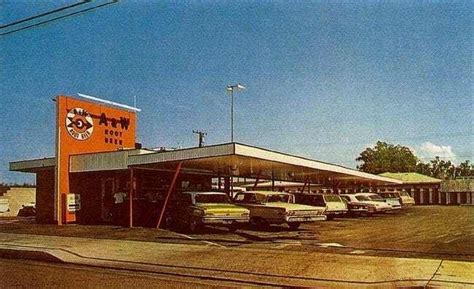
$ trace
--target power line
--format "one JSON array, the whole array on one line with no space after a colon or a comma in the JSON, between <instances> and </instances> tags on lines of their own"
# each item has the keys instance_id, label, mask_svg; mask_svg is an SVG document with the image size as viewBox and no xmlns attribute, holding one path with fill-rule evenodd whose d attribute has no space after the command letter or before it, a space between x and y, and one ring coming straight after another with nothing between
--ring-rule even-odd
<instances>
[{"instance_id":1,"label":"power line","mask_svg":"<svg viewBox=\"0 0 474 289\"><path fill-rule=\"evenodd\" d=\"M85 9L68 14L51 19L41 22L24 27L14 30L0 34L0 36L4 36L13 33L17 32L31 28L45 24L58 20L62 19L79 14L94 10L108 5L117 3L118 1L119 0L114 0L111 2L105 3L100 5Z\"/></svg>"},{"instance_id":2,"label":"power line","mask_svg":"<svg viewBox=\"0 0 474 289\"><path fill-rule=\"evenodd\" d=\"M85 4L90 2L92 0L84 0L84 1L70 5L66 6L56 9L43 13L36 15L23 19L4 25L0 26L0 29L3 29L12 26L22 23L39 18L52 14L81 5Z\"/></svg>"}]
</instances>

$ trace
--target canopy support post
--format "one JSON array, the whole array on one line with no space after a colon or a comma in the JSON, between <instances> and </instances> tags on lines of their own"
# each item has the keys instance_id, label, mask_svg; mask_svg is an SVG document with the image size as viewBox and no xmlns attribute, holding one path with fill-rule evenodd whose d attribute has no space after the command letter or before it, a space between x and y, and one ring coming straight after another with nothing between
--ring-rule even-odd
<instances>
[{"instance_id":1,"label":"canopy support post","mask_svg":"<svg viewBox=\"0 0 474 289\"><path fill-rule=\"evenodd\" d=\"M167 195L164 202L156 228L160 228L161 223L166 209L169 198L175 187L176 182L182 166L182 161L177 164L176 168L172 181L168 190Z\"/></svg>"}]
</instances>

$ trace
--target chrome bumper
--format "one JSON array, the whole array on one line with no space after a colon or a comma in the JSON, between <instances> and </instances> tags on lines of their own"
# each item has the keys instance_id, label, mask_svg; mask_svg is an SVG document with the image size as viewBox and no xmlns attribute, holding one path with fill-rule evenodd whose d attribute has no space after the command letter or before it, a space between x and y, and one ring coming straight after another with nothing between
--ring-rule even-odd
<instances>
[{"instance_id":1,"label":"chrome bumper","mask_svg":"<svg viewBox=\"0 0 474 289\"><path fill-rule=\"evenodd\" d=\"M226 225L236 223L248 223L249 221L249 217L205 217L201 219L201 223L206 224L221 224Z\"/></svg>"},{"instance_id":2,"label":"chrome bumper","mask_svg":"<svg viewBox=\"0 0 474 289\"><path fill-rule=\"evenodd\" d=\"M285 220L287 223L292 222L306 222L323 221L327 219L328 218L324 215L318 215L316 216L287 216L286 215Z\"/></svg>"}]
</instances>

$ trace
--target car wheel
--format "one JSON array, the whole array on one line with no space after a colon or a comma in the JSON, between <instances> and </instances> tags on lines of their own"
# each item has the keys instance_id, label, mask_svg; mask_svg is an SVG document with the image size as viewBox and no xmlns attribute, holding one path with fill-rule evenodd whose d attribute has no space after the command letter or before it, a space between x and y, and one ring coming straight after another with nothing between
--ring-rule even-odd
<instances>
[{"instance_id":1,"label":"car wheel","mask_svg":"<svg viewBox=\"0 0 474 289\"><path fill-rule=\"evenodd\" d=\"M195 233L199 231L200 227L200 223L195 219L191 219L189 223L189 224L188 228L191 233Z\"/></svg>"},{"instance_id":2,"label":"car wheel","mask_svg":"<svg viewBox=\"0 0 474 289\"><path fill-rule=\"evenodd\" d=\"M334 215L327 215L327 220L334 220Z\"/></svg>"},{"instance_id":3,"label":"car wheel","mask_svg":"<svg viewBox=\"0 0 474 289\"><path fill-rule=\"evenodd\" d=\"M302 223L296 222L290 222L292 223L288 223L288 225L291 229L295 230L298 229L301 224Z\"/></svg>"},{"instance_id":4,"label":"car wheel","mask_svg":"<svg viewBox=\"0 0 474 289\"><path fill-rule=\"evenodd\" d=\"M269 225L263 218L253 217L251 219L250 217L250 222L251 226L258 228L264 228L268 226Z\"/></svg>"},{"instance_id":5,"label":"car wheel","mask_svg":"<svg viewBox=\"0 0 474 289\"><path fill-rule=\"evenodd\" d=\"M229 232L235 232L237 229L237 225L235 224L231 224L233 225L229 225L228 228Z\"/></svg>"},{"instance_id":6,"label":"car wheel","mask_svg":"<svg viewBox=\"0 0 474 289\"><path fill-rule=\"evenodd\" d=\"M173 222L172 218L170 214L166 214L165 217L164 222L165 227L169 229L173 227Z\"/></svg>"}]
</instances>

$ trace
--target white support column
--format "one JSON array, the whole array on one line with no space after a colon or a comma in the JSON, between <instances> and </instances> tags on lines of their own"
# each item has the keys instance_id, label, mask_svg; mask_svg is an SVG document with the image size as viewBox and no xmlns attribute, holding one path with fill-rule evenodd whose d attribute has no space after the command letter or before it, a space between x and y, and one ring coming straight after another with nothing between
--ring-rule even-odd
<instances>
[{"instance_id":1,"label":"white support column","mask_svg":"<svg viewBox=\"0 0 474 289\"><path fill-rule=\"evenodd\" d=\"M461 193L458 192L456 195L457 195L457 203L460 204L461 202Z\"/></svg>"},{"instance_id":2,"label":"white support column","mask_svg":"<svg viewBox=\"0 0 474 289\"><path fill-rule=\"evenodd\" d=\"M424 204L424 189L422 188L420 188L419 193L420 200L420 204Z\"/></svg>"},{"instance_id":3,"label":"white support column","mask_svg":"<svg viewBox=\"0 0 474 289\"><path fill-rule=\"evenodd\" d=\"M444 193L446 194L446 205L449 205L450 203L450 196L449 192Z\"/></svg>"},{"instance_id":4,"label":"white support column","mask_svg":"<svg viewBox=\"0 0 474 289\"><path fill-rule=\"evenodd\" d=\"M439 204L443 203L441 201L441 193L442 192L438 191L438 204Z\"/></svg>"},{"instance_id":5,"label":"white support column","mask_svg":"<svg viewBox=\"0 0 474 289\"><path fill-rule=\"evenodd\" d=\"M429 188L429 204L432 204L433 202L433 193L432 188Z\"/></svg>"},{"instance_id":6,"label":"white support column","mask_svg":"<svg viewBox=\"0 0 474 289\"><path fill-rule=\"evenodd\" d=\"M410 190L410 195L413 199L414 198L415 190L416 189L412 188Z\"/></svg>"}]
</instances>

